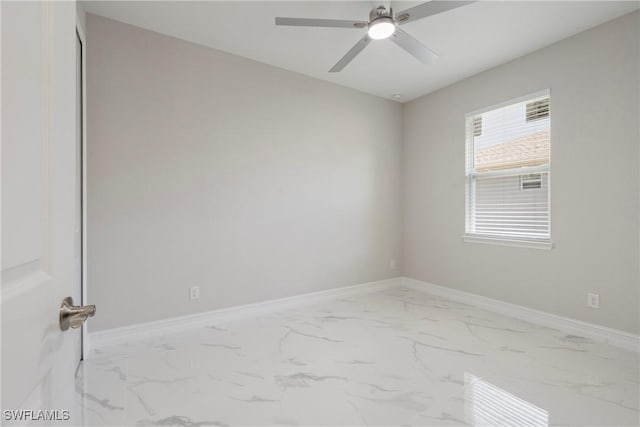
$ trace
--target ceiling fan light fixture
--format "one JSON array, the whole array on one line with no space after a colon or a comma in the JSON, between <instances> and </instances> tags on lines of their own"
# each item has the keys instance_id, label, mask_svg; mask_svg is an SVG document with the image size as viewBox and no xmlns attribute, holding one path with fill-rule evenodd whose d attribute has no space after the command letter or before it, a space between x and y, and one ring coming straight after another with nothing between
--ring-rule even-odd
<instances>
[{"instance_id":1,"label":"ceiling fan light fixture","mask_svg":"<svg viewBox=\"0 0 640 427\"><path fill-rule=\"evenodd\" d=\"M348 28L360 30L365 28L369 30L356 43L328 72L335 73L341 71L374 40L388 39L421 62L427 64L437 59L438 55L419 41L401 29L400 25L435 15L473 3L479 0L461 1L430 0L395 14L390 6L380 5L371 9L367 21L331 19L301 18L275 17L275 25L282 26L315 27L332 28Z\"/></svg>"},{"instance_id":2,"label":"ceiling fan light fixture","mask_svg":"<svg viewBox=\"0 0 640 427\"><path fill-rule=\"evenodd\" d=\"M371 39L378 40L385 39L391 36L395 31L395 24L392 18L388 17L380 17L369 24L368 31L368 35Z\"/></svg>"}]
</instances>

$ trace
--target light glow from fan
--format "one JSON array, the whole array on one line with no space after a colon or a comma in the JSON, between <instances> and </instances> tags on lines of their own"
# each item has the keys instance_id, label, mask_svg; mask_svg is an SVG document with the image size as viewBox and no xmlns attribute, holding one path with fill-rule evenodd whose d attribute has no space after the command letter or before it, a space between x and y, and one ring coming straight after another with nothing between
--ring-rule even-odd
<instances>
[{"instance_id":1,"label":"light glow from fan","mask_svg":"<svg viewBox=\"0 0 640 427\"><path fill-rule=\"evenodd\" d=\"M395 24L392 19L387 17L377 19L369 25L368 34L372 39L377 40L385 39L391 36L395 31Z\"/></svg>"}]
</instances>

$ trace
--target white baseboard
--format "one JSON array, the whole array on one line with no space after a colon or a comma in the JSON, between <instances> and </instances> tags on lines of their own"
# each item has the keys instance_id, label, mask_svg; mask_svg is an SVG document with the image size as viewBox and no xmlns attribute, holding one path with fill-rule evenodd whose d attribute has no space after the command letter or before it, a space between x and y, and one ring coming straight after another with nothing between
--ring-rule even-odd
<instances>
[{"instance_id":1,"label":"white baseboard","mask_svg":"<svg viewBox=\"0 0 640 427\"><path fill-rule=\"evenodd\" d=\"M577 335L588 338L594 341L608 344L636 352L640 352L640 336L623 331L594 324L560 316L514 304L474 294L436 285L407 277L403 277L400 282L406 287L444 298L463 303L490 311L522 320L535 324L559 330L569 334Z\"/></svg>"},{"instance_id":2,"label":"white baseboard","mask_svg":"<svg viewBox=\"0 0 640 427\"><path fill-rule=\"evenodd\" d=\"M139 339L167 334L209 325L225 323L231 321L254 317L282 310L306 306L329 299L338 298L356 294L362 294L386 289L402 285L401 277L337 288L278 299L204 312L196 314L171 318L89 333L88 338L89 355L96 349Z\"/></svg>"},{"instance_id":3,"label":"white baseboard","mask_svg":"<svg viewBox=\"0 0 640 427\"><path fill-rule=\"evenodd\" d=\"M421 281L406 277L401 277L305 294L273 300L226 308L190 315L172 318L90 333L88 335L90 354L96 349L135 340L187 330L208 325L220 324L236 320L244 319L293 308L302 307L330 299L373 292L399 286L403 286L440 297L463 303L493 312L559 330L569 334L577 335L640 353L640 337L630 333L590 323L564 317L506 302Z\"/></svg>"}]
</instances>

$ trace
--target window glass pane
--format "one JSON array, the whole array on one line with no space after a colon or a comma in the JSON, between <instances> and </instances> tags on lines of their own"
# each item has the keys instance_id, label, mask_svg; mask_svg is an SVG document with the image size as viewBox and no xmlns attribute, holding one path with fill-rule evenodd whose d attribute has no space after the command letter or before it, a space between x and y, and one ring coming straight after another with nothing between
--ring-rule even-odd
<instances>
[{"instance_id":1,"label":"window glass pane","mask_svg":"<svg viewBox=\"0 0 640 427\"><path fill-rule=\"evenodd\" d=\"M527 121L527 102L518 103L484 113L474 117L474 123L477 117L481 117L482 134L473 136L474 154L474 167L476 171L498 170L536 166L549 163L550 145L550 133L549 129L550 119L548 112L548 98L546 98L547 116L533 121Z\"/></svg>"}]
</instances>

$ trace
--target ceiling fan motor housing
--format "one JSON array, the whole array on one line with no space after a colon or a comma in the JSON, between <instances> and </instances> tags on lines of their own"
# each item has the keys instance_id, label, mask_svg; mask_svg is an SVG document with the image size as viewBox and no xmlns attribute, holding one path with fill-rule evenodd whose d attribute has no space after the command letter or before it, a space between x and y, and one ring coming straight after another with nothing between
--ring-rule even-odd
<instances>
[{"instance_id":1,"label":"ceiling fan motor housing","mask_svg":"<svg viewBox=\"0 0 640 427\"><path fill-rule=\"evenodd\" d=\"M378 6L377 8L373 8L370 12L369 17L369 25L375 21L382 18L382 19L387 18L391 19L393 22L393 17L392 8L390 8L388 12L384 6Z\"/></svg>"}]
</instances>

